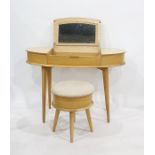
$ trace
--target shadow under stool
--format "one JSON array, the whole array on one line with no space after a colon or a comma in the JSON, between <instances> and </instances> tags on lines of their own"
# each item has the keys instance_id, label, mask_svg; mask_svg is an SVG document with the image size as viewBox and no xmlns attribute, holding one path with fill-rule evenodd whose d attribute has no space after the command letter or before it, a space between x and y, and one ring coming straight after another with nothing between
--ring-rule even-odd
<instances>
[{"instance_id":1,"label":"shadow under stool","mask_svg":"<svg viewBox=\"0 0 155 155\"><path fill-rule=\"evenodd\" d=\"M74 130L75 114L77 111L81 111L85 110L86 114L90 129L91 132L93 132L93 128L90 111L90 108L93 102L92 101L92 95L94 91L94 87L88 82L84 81L61 81L54 85L53 90L53 106L56 110L53 125L53 132L55 132L56 127L58 120L60 112L61 111L65 111L69 112L70 124L70 142L73 143L74 139Z\"/></svg>"}]
</instances>

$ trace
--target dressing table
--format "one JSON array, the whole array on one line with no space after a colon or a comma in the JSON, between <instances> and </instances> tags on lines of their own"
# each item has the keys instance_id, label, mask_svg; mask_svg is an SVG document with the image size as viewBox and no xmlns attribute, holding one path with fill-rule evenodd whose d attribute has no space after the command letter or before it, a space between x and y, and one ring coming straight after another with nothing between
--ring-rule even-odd
<instances>
[{"instance_id":1,"label":"dressing table","mask_svg":"<svg viewBox=\"0 0 155 155\"><path fill-rule=\"evenodd\" d=\"M69 68L96 68L102 70L103 81L106 109L107 118L107 122L110 122L110 113L109 90L109 68L120 66L125 64L124 57L125 53L123 50L113 49L108 49L100 48L100 41L99 37L100 33L100 21L96 20L81 18L67 18L63 19L59 19L54 21L54 41L53 48L33 48L27 49L27 63L33 65L37 65L41 67L42 73L42 120L44 124L46 120L46 91L48 94L48 105L51 109L52 97L51 99L52 83L52 68L56 67ZM81 31L78 30L78 36L75 30L71 32L71 29L76 27L80 28L78 27L85 29L87 25L87 29L92 31L91 32ZM76 37L70 37L69 32L74 33L75 32ZM70 24L68 30L65 24ZM62 33L60 36L61 31L61 27L64 23L64 27L62 27ZM63 35L68 32L67 36ZM79 34L84 33L80 36ZM94 27L89 26L93 25ZM70 40L72 39L75 41ZM93 37L94 34L94 39ZM87 36L87 41L86 39Z\"/></svg>"}]
</instances>

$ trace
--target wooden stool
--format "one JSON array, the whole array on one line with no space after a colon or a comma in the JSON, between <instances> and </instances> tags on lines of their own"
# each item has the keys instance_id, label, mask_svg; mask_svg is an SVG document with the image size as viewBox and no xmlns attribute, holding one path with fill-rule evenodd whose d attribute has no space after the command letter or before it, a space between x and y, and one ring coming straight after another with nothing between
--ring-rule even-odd
<instances>
[{"instance_id":1,"label":"wooden stool","mask_svg":"<svg viewBox=\"0 0 155 155\"><path fill-rule=\"evenodd\" d=\"M83 81L64 81L57 83L53 88L53 107L57 108L56 109L55 118L54 117L53 128L53 132L55 131L59 115L60 111L66 111L70 113L70 141L72 144L73 140L74 134L74 130L75 112L78 111L85 110L86 112L87 118L91 133L93 130L93 128L91 119L90 110L89 109L92 104L92 94L94 90L94 88L90 83Z\"/></svg>"}]
</instances>

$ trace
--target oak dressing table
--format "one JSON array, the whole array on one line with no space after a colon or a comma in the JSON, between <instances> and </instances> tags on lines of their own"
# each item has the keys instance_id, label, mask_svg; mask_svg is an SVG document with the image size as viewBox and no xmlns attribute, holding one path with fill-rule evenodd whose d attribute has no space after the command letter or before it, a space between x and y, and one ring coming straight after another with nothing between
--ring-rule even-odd
<instances>
[{"instance_id":1,"label":"oak dressing table","mask_svg":"<svg viewBox=\"0 0 155 155\"><path fill-rule=\"evenodd\" d=\"M48 91L48 104L50 109L52 100L51 96L52 86L52 68L55 67L71 68L69 67L78 68L96 68L102 71L104 91L105 95L106 112L107 116L107 122L110 122L110 114L109 91L109 73L108 69L112 67L123 65L125 63L124 58L125 53L123 50L113 49L106 49L100 48L100 41L99 37L100 33L100 21L96 20L81 18L67 18L54 21L54 41L53 48L37 48L27 49L27 63L33 65L39 65L42 70L42 118L43 124L46 120L46 88ZM78 29L78 32L75 32L75 26ZM72 33L71 35L69 34L65 35L66 31L68 33ZM59 38L59 33L63 33L61 35ZM69 26L69 30L68 30L66 26ZM62 31L60 30L62 25ZM73 32L71 30L74 28ZM83 28L84 30L79 30ZM74 37L70 35L76 36ZM75 40L72 42L70 41ZM64 28L63 26L64 23ZM47 88L48 85L48 90Z\"/></svg>"}]
</instances>

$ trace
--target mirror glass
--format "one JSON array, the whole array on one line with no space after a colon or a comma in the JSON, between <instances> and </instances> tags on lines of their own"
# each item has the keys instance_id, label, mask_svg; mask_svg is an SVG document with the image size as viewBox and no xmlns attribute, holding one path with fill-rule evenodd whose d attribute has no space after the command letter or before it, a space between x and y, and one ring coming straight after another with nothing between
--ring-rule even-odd
<instances>
[{"instance_id":1,"label":"mirror glass","mask_svg":"<svg viewBox=\"0 0 155 155\"><path fill-rule=\"evenodd\" d=\"M63 24L59 25L59 34L58 39L59 43L95 43L95 35L96 29L95 25L79 23L70 23L68 24Z\"/></svg>"}]
</instances>

